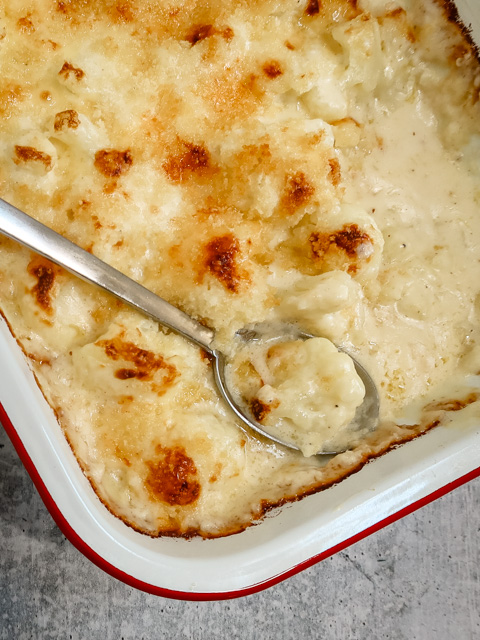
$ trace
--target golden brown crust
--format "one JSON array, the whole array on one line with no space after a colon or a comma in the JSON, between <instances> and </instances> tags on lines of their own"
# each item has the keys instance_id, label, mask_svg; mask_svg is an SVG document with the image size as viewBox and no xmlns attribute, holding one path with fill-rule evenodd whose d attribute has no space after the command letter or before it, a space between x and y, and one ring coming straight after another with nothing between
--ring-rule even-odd
<instances>
[{"instance_id":1,"label":"golden brown crust","mask_svg":"<svg viewBox=\"0 0 480 640\"><path fill-rule=\"evenodd\" d=\"M185 35L185 39L193 46L199 42L216 35L220 35L228 42L233 38L234 34L233 30L229 27L219 30L211 24L196 24L191 27Z\"/></svg>"},{"instance_id":2,"label":"golden brown crust","mask_svg":"<svg viewBox=\"0 0 480 640\"><path fill-rule=\"evenodd\" d=\"M66 127L72 129L77 129L80 124L78 114L74 109L70 109L58 113L55 115L54 128L56 132L63 129ZM44 99L48 99L47 95Z\"/></svg>"},{"instance_id":3,"label":"golden brown crust","mask_svg":"<svg viewBox=\"0 0 480 640\"><path fill-rule=\"evenodd\" d=\"M79 81L83 79L85 75L85 73L82 69L74 67L71 63L65 61L62 67L58 73L58 75L66 79L72 77Z\"/></svg>"},{"instance_id":4,"label":"golden brown crust","mask_svg":"<svg viewBox=\"0 0 480 640\"><path fill-rule=\"evenodd\" d=\"M171 155L163 164L163 169L171 181L177 183L181 183L187 181L191 176L200 177L206 177L212 174L215 170L212 164L210 153L203 145L191 143L186 141L180 141L179 145L182 149L179 153Z\"/></svg>"},{"instance_id":5,"label":"golden brown crust","mask_svg":"<svg viewBox=\"0 0 480 640\"><path fill-rule=\"evenodd\" d=\"M329 177L331 181L334 186L338 186L341 181L341 173L340 164L337 158L333 158L328 160L330 168Z\"/></svg>"},{"instance_id":6,"label":"golden brown crust","mask_svg":"<svg viewBox=\"0 0 480 640\"><path fill-rule=\"evenodd\" d=\"M305 8L305 15L310 16L312 16L316 15L320 12L321 0L308 0L307 4Z\"/></svg>"},{"instance_id":7,"label":"golden brown crust","mask_svg":"<svg viewBox=\"0 0 480 640\"><path fill-rule=\"evenodd\" d=\"M49 315L52 315L52 292L57 274L60 272L60 268L45 258L38 256L34 256L28 266L28 270L29 274L36 278L37 282L30 291L37 305Z\"/></svg>"},{"instance_id":8,"label":"golden brown crust","mask_svg":"<svg viewBox=\"0 0 480 640\"><path fill-rule=\"evenodd\" d=\"M33 162L42 164L48 170L52 165L52 157L46 153L38 150L33 147L29 146L15 145L14 150L14 161L16 164Z\"/></svg>"},{"instance_id":9,"label":"golden brown crust","mask_svg":"<svg viewBox=\"0 0 480 640\"><path fill-rule=\"evenodd\" d=\"M146 481L146 485L154 499L163 501L170 505L176 505L184 507L192 504L198 500L201 490L201 486L197 479L197 469L192 459L187 455L183 447L166 448L159 445L156 449L157 458L146 462L149 471Z\"/></svg>"},{"instance_id":10,"label":"golden brown crust","mask_svg":"<svg viewBox=\"0 0 480 640\"><path fill-rule=\"evenodd\" d=\"M368 234L360 229L357 224L351 224L345 225L339 230L332 232L320 232L316 231L311 233L308 241L313 262L321 271L328 270L334 265L338 268L346 269L350 274L354 275L358 270L360 263L364 261L368 261L370 257L363 258L359 253L359 249L364 245L372 247L372 240Z\"/></svg>"},{"instance_id":11,"label":"golden brown crust","mask_svg":"<svg viewBox=\"0 0 480 640\"><path fill-rule=\"evenodd\" d=\"M310 200L315 192L315 188L308 180L303 172L297 172L296 174L285 176L285 186L281 202L283 207L287 213L292 214L296 212L301 207L307 204Z\"/></svg>"},{"instance_id":12,"label":"golden brown crust","mask_svg":"<svg viewBox=\"0 0 480 640\"><path fill-rule=\"evenodd\" d=\"M263 64L262 69L265 74L269 79L273 79L277 78L283 74L283 69L281 64L276 60L269 60Z\"/></svg>"},{"instance_id":13,"label":"golden brown crust","mask_svg":"<svg viewBox=\"0 0 480 640\"><path fill-rule=\"evenodd\" d=\"M229 292L238 293L241 284L248 281L248 276L238 267L238 259L240 252L240 245L238 239L231 233L211 239L206 245L204 251L204 272L209 272L219 280ZM204 277L201 271L200 278Z\"/></svg>"},{"instance_id":14,"label":"golden brown crust","mask_svg":"<svg viewBox=\"0 0 480 640\"><path fill-rule=\"evenodd\" d=\"M22 33L32 33L36 30L35 29L34 25L29 15L26 15L26 16L19 18L17 22L17 25L19 29Z\"/></svg>"},{"instance_id":15,"label":"golden brown crust","mask_svg":"<svg viewBox=\"0 0 480 640\"><path fill-rule=\"evenodd\" d=\"M161 390L162 394L172 385L179 374L175 366L165 361L163 357L157 355L150 351L140 348L132 342L123 339L123 335L119 335L114 338L107 340L99 340L94 344L104 350L106 355L113 361L123 361L132 363L133 367L123 367L116 370L114 374L116 378L123 380L134 378L143 381L152 381L156 372L161 372L163 380L160 388L158 384L154 386L158 392Z\"/></svg>"},{"instance_id":16,"label":"golden brown crust","mask_svg":"<svg viewBox=\"0 0 480 640\"><path fill-rule=\"evenodd\" d=\"M94 165L97 170L106 177L111 178L115 178L120 176L128 171L133 163L133 158L130 150L121 151L113 149L101 149L95 153Z\"/></svg>"},{"instance_id":17,"label":"golden brown crust","mask_svg":"<svg viewBox=\"0 0 480 640\"><path fill-rule=\"evenodd\" d=\"M163 2L63 0L48 18L21 8L11 16L13 31L27 49L32 70L51 60L37 84L11 69L0 83L0 125L5 133L5 160L0 166L2 194L94 253L100 255L218 331L223 338L242 324L285 313L282 286L277 291L270 282L288 272L302 284L343 268L355 281L340 280L335 287L362 286L365 263L370 269L382 247L375 224L347 214L331 222L342 206L342 193L354 173L339 144L342 127L359 130L342 142L368 154L380 143L354 99L362 93L360 77L353 79L347 106L326 105L335 111L325 115L321 96L315 96L319 70L304 53L312 46L325 47L329 59L340 53L342 82L350 83L347 66L372 45L374 62L376 31L369 30L375 18L363 14L357 3L340 0L308 0L287 7L281 34L274 27L276 2ZM139 531L152 535L215 537L241 531L271 508L330 486L358 468L387 445L373 443L356 467L337 460L323 475L318 469L295 486L306 467L286 454L283 470L290 483L281 496L272 484L261 494L252 489L275 476L268 470L260 483L250 478L241 485L242 460L252 461L262 443L236 439L237 429L213 403L211 360L204 354L186 357L178 343L165 351L165 337L102 296L89 293L66 274L59 277L47 266L26 266L18 280L12 277L9 313L34 317L46 337L44 343L28 344L27 354L91 484L110 510ZM240 494L247 484L253 496L240 515L213 515L217 530L195 513L215 490ZM82 398L96 419L90 430L81 424L82 416L57 400L63 392L44 380L57 379L60 360L74 382L90 387ZM428 28L413 29L409 15L395 7L377 19L380 32L394 33L400 45L416 53ZM467 79L469 47L454 38L447 54L450 68L465 64ZM434 420L411 429L393 427L392 446L435 426ZM477 401L462 393L459 400L432 403L431 411L458 411ZM232 437L223 466L205 462L217 456L210 443ZM80 323L69 315L68 295L86 304ZM146 524L129 510L136 499L152 517ZM93 477L96 452L104 450L104 478ZM119 76L136 79L132 86L116 80L115 66L120 59L127 64ZM334 319L342 323L357 302L350 299ZM33 112L31 124L13 129L11 123ZM261 402L252 408L260 421L269 407ZM89 52L104 58L106 70L99 70ZM48 19L50 40L41 39L43 22ZM91 24L106 38L90 40ZM471 84L469 106L478 98L479 90ZM12 258L22 264L22 255L8 245ZM87 41L80 54L69 43ZM244 56L242 38L254 44ZM263 37L270 39L268 48L256 46ZM222 419L222 438L217 437L219 415ZM171 472L177 463L182 481ZM360 32L364 38L359 46L354 39ZM121 497L133 496L127 508ZM299 301L307 296L299 284ZM264 470L270 462L265 448ZM111 95L122 98L112 106Z\"/></svg>"}]
</instances>

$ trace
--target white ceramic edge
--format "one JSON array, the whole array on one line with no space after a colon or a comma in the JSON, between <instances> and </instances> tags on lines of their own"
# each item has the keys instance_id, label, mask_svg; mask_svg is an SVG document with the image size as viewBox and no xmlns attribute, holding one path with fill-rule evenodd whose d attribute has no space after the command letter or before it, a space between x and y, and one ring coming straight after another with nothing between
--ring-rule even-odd
<instances>
[{"instance_id":1,"label":"white ceramic edge","mask_svg":"<svg viewBox=\"0 0 480 640\"><path fill-rule=\"evenodd\" d=\"M52 498L68 523L84 543L108 563L132 577L154 587L192 594L217 594L238 592L272 579L351 538L479 467L480 463L480 424L461 429L441 427L371 463L335 487L278 510L276 514L241 534L216 540L151 539L135 532L111 515L99 501L79 468L54 416L38 388L20 350L3 320L0 324L0 401ZM476 0L459 0L456 4L466 25L471 27L474 38L480 43L480 2Z\"/></svg>"}]
</instances>

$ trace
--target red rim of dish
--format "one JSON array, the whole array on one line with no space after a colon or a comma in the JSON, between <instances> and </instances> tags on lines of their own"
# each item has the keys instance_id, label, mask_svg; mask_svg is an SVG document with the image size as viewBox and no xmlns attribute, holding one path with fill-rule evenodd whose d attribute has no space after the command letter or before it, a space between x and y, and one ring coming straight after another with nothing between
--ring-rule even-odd
<instances>
[{"instance_id":1,"label":"red rim of dish","mask_svg":"<svg viewBox=\"0 0 480 640\"><path fill-rule=\"evenodd\" d=\"M0 420L16 451L51 516L65 537L87 558L106 573L130 586L153 595L180 600L200 601L232 599L251 595L271 587L333 555L450 492L454 489L480 476L480 467L475 469L383 519L371 526L325 551L310 558L279 574L259 583L243 588L227 592L191 593L151 585L132 576L108 562L88 545L83 540L70 525L51 496L4 408L0 402Z\"/></svg>"}]
</instances>

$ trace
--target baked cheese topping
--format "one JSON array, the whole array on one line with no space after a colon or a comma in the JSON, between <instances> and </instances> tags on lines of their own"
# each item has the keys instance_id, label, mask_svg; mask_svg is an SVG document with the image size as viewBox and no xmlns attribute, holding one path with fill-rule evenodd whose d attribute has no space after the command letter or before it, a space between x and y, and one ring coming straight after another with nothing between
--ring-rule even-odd
<instances>
[{"instance_id":1,"label":"baked cheese topping","mask_svg":"<svg viewBox=\"0 0 480 640\"><path fill-rule=\"evenodd\" d=\"M241 531L272 507L324 488L360 468L368 459L435 426L480 419L480 294L480 67L474 49L458 24L451 4L433 0L273 0L253 1L111 0L13 0L0 6L0 196L138 281L217 332L217 346L233 359L236 330L260 322L288 322L320 337L314 342L273 349L266 359L268 377L247 368L244 377L249 395L299 434L341 429L364 393L353 371L329 343L346 347L373 376L381 395L381 423L350 450L331 459L291 451L246 432L218 398L208 357L197 347L9 240L0 238L0 306L91 485L107 508L132 527L149 535L218 536ZM330 391L323 399L313 373L320 360L327 362ZM300 359L308 365L291 386L284 373ZM314 441L309 435L302 446L308 454ZM306 397L299 404L297 391L306 384ZM325 412L321 424L312 416Z\"/></svg>"}]
</instances>

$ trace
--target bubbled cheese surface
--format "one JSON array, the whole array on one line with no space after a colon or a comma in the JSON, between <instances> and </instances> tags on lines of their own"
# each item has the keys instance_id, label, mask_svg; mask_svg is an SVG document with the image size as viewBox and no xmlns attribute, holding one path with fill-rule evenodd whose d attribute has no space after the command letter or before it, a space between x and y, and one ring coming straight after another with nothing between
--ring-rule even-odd
<instances>
[{"instance_id":1,"label":"bubbled cheese surface","mask_svg":"<svg viewBox=\"0 0 480 640\"><path fill-rule=\"evenodd\" d=\"M290 451L244 432L216 396L209 359L200 350L118 302L8 240L0 238L0 308L24 352L84 472L106 507L133 527L150 535L218 536L243 530L270 507L321 489L358 469L371 457L438 424L449 424L458 413L478 420L480 237L480 70L473 49L454 23L448 5L432 0L312 0L216 1L14 0L0 6L0 196L130 276L217 331L217 345L228 353L234 332L249 323L288 321L350 350L373 375L381 395L381 426L351 451L327 460ZM295 413L295 403L286 387L283 399Z\"/></svg>"}]
</instances>

